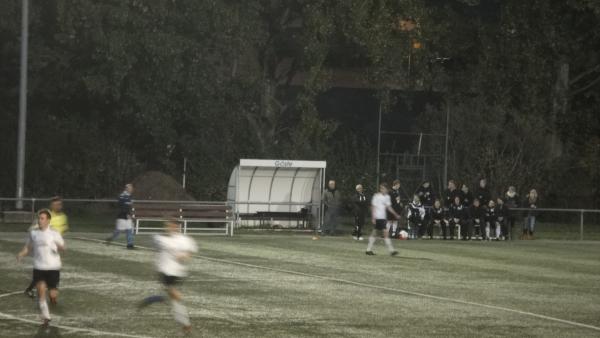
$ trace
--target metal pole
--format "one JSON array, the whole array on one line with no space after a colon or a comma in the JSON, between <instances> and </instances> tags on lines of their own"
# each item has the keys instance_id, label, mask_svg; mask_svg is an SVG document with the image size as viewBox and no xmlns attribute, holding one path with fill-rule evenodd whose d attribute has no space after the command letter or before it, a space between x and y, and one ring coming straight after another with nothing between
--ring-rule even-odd
<instances>
[{"instance_id":1,"label":"metal pole","mask_svg":"<svg viewBox=\"0 0 600 338\"><path fill-rule=\"evenodd\" d=\"M377 153L376 174L377 174L376 181L376 186L375 191L379 191L380 175L380 157L381 135L382 113L382 107L381 100L380 100L378 116L378 132L377 149Z\"/></svg>"},{"instance_id":2,"label":"metal pole","mask_svg":"<svg viewBox=\"0 0 600 338\"><path fill-rule=\"evenodd\" d=\"M186 179L187 163L187 159L188 158L184 157L183 168L182 185L182 186L185 190L186 186Z\"/></svg>"},{"instance_id":3,"label":"metal pole","mask_svg":"<svg viewBox=\"0 0 600 338\"><path fill-rule=\"evenodd\" d=\"M580 240L583 240L584 224L584 210L581 210L580 213Z\"/></svg>"},{"instance_id":4,"label":"metal pole","mask_svg":"<svg viewBox=\"0 0 600 338\"><path fill-rule=\"evenodd\" d=\"M449 132L450 112L449 103L449 99L446 103L447 112L446 117L446 125L445 142L445 146L444 165L443 180L444 180L443 184L446 184L448 181L448 154Z\"/></svg>"},{"instance_id":5,"label":"metal pole","mask_svg":"<svg viewBox=\"0 0 600 338\"><path fill-rule=\"evenodd\" d=\"M17 156L16 192L17 201L15 206L17 210L23 210L24 180L25 156L26 130L27 98L27 71L28 49L28 20L29 0L22 0L22 19L21 42L20 75L19 111L18 135Z\"/></svg>"}]
</instances>

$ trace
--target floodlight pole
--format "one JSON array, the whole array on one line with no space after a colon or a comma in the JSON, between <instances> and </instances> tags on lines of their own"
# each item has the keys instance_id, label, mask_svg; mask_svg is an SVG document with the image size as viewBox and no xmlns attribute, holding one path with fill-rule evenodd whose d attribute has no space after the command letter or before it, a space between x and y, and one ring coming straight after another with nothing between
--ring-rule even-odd
<instances>
[{"instance_id":1,"label":"floodlight pole","mask_svg":"<svg viewBox=\"0 0 600 338\"><path fill-rule=\"evenodd\" d=\"M382 113L382 107L381 100L379 104L378 119L378 130L377 149L377 153L376 174L376 184L375 191L379 191L380 175L380 157L381 135Z\"/></svg>"},{"instance_id":2,"label":"floodlight pole","mask_svg":"<svg viewBox=\"0 0 600 338\"><path fill-rule=\"evenodd\" d=\"M446 102L446 122L445 143L445 149L444 162L443 185L447 184L448 180L448 156L449 134L450 112L449 102L449 98Z\"/></svg>"},{"instance_id":3,"label":"floodlight pole","mask_svg":"<svg viewBox=\"0 0 600 338\"><path fill-rule=\"evenodd\" d=\"M19 110L18 134L17 157L16 192L16 196L17 198L15 206L17 210L23 210L24 182L25 157L26 135L27 96L27 82L28 38L28 22L29 0L22 0L22 19L21 42L20 75Z\"/></svg>"},{"instance_id":4,"label":"floodlight pole","mask_svg":"<svg viewBox=\"0 0 600 338\"><path fill-rule=\"evenodd\" d=\"M182 184L183 189L187 188L186 187L186 181L187 163L187 157L184 157L183 166Z\"/></svg>"}]
</instances>

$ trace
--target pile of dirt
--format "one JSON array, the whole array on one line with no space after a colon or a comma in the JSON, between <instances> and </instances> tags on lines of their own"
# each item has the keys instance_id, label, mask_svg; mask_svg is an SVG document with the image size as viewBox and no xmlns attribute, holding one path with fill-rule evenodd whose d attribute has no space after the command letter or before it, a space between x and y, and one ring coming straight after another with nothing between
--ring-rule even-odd
<instances>
[{"instance_id":1,"label":"pile of dirt","mask_svg":"<svg viewBox=\"0 0 600 338\"><path fill-rule=\"evenodd\" d=\"M140 200L180 200L191 201L195 199L186 192L181 185L181 184L172 177L161 172L155 171L148 171L135 178L133 182L134 188L133 198Z\"/></svg>"}]
</instances>

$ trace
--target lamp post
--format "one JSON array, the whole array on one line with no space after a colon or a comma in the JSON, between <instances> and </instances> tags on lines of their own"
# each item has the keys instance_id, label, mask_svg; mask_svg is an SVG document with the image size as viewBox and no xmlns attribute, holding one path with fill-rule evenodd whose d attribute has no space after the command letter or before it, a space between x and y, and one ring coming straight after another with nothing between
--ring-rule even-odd
<instances>
[{"instance_id":1,"label":"lamp post","mask_svg":"<svg viewBox=\"0 0 600 338\"><path fill-rule=\"evenodd\" d=\"M23 210L24 183L25 155L26 137L27 98L27 69L28 65L27 61L28 57L28 22L29 0L22 0L22 19L21 42L20 75L19 110L18 134L17 155L16 193L17 200L15 206L17 210Z\"/></svg>"}]
</instances>

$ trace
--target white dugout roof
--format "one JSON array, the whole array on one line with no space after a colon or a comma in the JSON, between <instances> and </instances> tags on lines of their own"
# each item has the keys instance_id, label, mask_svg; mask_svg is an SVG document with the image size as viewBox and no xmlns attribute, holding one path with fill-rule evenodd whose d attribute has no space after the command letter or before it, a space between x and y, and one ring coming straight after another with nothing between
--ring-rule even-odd
<instances>
[{"instance_id":1,"label":"white dugout roof","mask_svg":"<svg viewBox=\"0 0 600 338\"><path fill-rule=\"evenodd\" d=\"M298 212L303 208L308 208L309 212L320 219L321 207L321 192L324 185L326 165L325 161L266 160L254 159L241 159L239 164L231 174L228 187L228 202L234 203L236 212L240 214L253 214L257 212Z\"/></svg>"}]
</instances>

